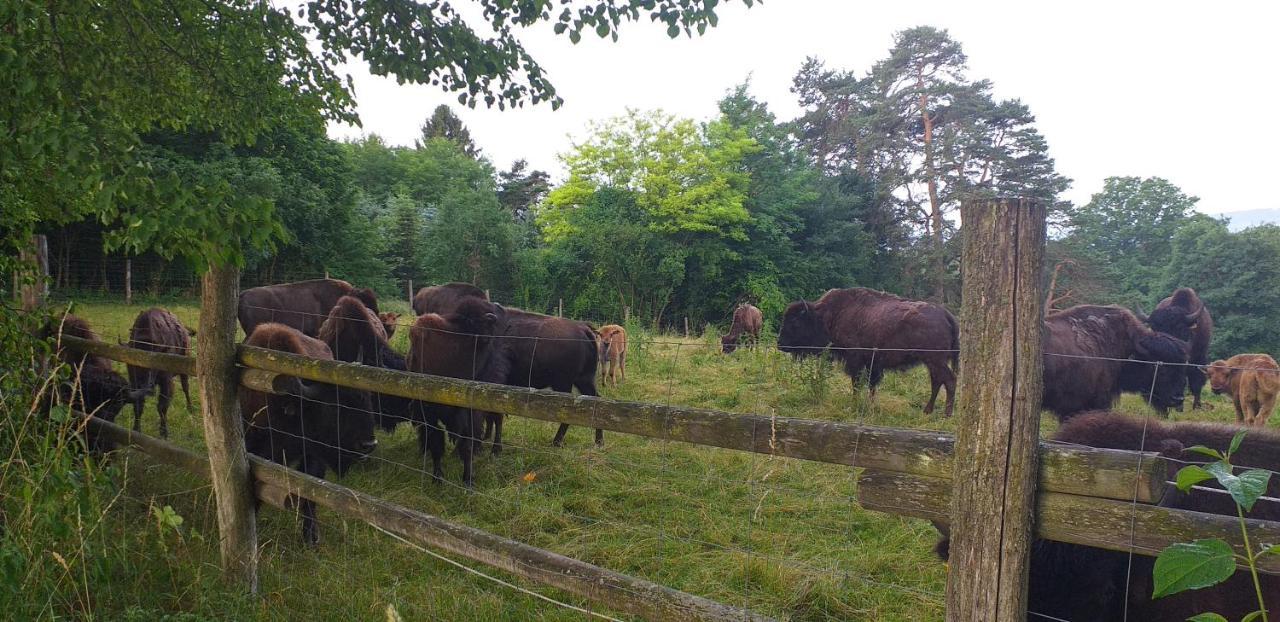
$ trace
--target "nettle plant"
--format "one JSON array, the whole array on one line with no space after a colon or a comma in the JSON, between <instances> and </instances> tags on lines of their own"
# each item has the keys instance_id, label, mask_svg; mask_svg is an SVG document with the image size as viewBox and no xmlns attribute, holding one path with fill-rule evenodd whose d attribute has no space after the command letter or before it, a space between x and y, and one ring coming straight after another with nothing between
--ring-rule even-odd
<instances>
[{"instance_id":1,"label":"nettle plant","mask_svg":"<svg viewBox=\"0 0 1280 622\"><path fill-rule=\"evenodd\" d=\"M1153 598L1159 598L1185 591L1205 588L1220 584L1235 574L1238 565L1245 565L1251 574L1259 608L1242 618L1241 622L1269 622L1258 573L1258 560L1269 555L1280 555L1280 544L1263 544L1255 548L1250 539L1245 516L1267 489L1272 472L1259 469L1246 470L1237 474L1230 458L1239 448L1246 434L1242 429L1233 438L1225 455L1216 449L1200 446L1191 447L1187 450L1214 458L1214 462L1183 467L1177 474L1176 486L1185 493L1198 483L1214 479L1230 494L1235 503L1244 547L1243 554L1236 553L1230 544L1218 538L1203 539L1188 543L1173 544L1162 551L1155 561ZM1190 618L1190 622L1228 622L1224 616L1210 611Z\"/></svg>"}]
</instances>

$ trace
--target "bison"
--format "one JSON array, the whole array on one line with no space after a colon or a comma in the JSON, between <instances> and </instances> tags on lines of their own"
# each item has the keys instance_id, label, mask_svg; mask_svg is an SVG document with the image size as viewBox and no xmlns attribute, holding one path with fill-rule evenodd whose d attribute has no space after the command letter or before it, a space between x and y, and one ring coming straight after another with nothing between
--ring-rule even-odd
<instances>
[{"instance_id":1,"label":"bison","mask_svg":"<svg viewBox=\"0 0 1280 622\"><path fill-rule=\"evenodd\" d=\"M1138 318L1155 330L1170 335L1188 343L1189 347L1188 361L1196 366L1188 369L1186 381L1193 398L1192 409L1202 409L1201 392L1206 380L1204 372L1199 368L1208 362L1208 352L1213 330L1213 323L1211 314L1192 288L1179 288L1170 296L1162 300L1148 317L1138 309Z\"/></svg>"},{"instance_id":2,"label":"bison","mask_svg":"<svg viewBox=\"0 0 1280 622\"><path fill-rule=\"evenodd\" d=\"M282 395L266 394L242 388L239 397L242 414L247 420L245 439L247 452L298 470L322 479L330 469L341 476L355 463L373 451L377 444L374 429L375 424L367 392L294 378L291 388ZM288 326L275 323L259 324L244 342L248 345L319 359L333 360L332 353L324 343ZM303 521L302 536L305 542L315 544L320 540L313 501L303 500L300 507Z\"/></svg>"},{"instance_id":3,"label":"bison","mask_svg":"<svg viewBox=\"0 0 1280 622\"><path fill-rule=\"evenodd\" d=\"M435 286L423 287L415 295L412 302L414 314L421 315L432 313L442 314L452 312L461 300L469 298L477 298L488 301L489 297L486 291L468 283L451 282Z\"/></svg>"},{"instance_id":4,"label":"bison","mask_svg":"<svg viewBox=\"0 0 1280 622\"><path fill-rule=\"evenodd\" d=\"M1257 608L1257 597L1249 573L1239 571L1223 584L1152 600L1154 558L1047 540L1035 540L1031 547L1028 604L1028 619L1097 620L1184 620L1209 610L1238 621ZM1205 457L1185 449L1199 445L1226 451L1239 426L1193 422L1170 423L1150 418L1142 419L1103 411L1081 414L1062 426L1053 438L1064 443L1111 449L1158 451L1170 458L1168 479L1172 480L1184 461L1203 461ZM1237 514L1233 500L1216 486L1205 483L1186 494L1169 485L1160 506L1231 516ZM1232 460L1236 466L1280 470L1280 434L1270 430L1250 430ZM1280 521L1280 480L1273 477L1266 498L1259 500L1249 518ZM1280 577L1261 574L1261 590L1270 611L1280 610ZM936 551L945 559L950 549L945 528Z\"/></svg>"},{"instance_id":5,"label":"bison","mask_svg":"<svg viewBox=\"0 0 1280 622\"><path fill-rule=\"evenodd\" d=\"M387 314L376 314L359 299L353 296L344 296L336 302L318 331L318 339L326 344L336 360L351 362L403 372L407 369L405 358L393 349L389 344L383 320ZM378 415L379 426L389 432L399 423L408 420L412 400L397 396L374 393L369 396Z\"/></svg>"},{"instance_id":6,"label":"bison","mask_svg":"<svg viewBox=\"0 0 1280 622\"><path fill-rule=\"evenodd\" d=\"M406 362L409 371L440 376L498 382L506 378L505 358L489 356L494 345L493 334L501 319L502 308L478 297L458 301L453 312L443 316L435 313L428 313L418 317L410 332L410 349ZM411 417L418 428L419 448L424 456L429 450L433 461L433 476L443 481L442 462L446 431L456 439L458 455L463 464L463 482L468 487L473 486L473 459L476 448L484 441L481 437L485 420L484 413L471 409L431 403L418 402L413 404Z\"/></svg>"},{"instance_id":7,"label":"bison","mask_svg":"<svg viewBox=\"0 0 1280 622\"><path fill-rule=\"evenodd\" d=\"M796 356L816 355L828 345L832 346L832 356L844 362L845 370L855 384L864 370L869 370L868 381L873 398L885 370L907 369L923 363L929 371L932 393L923 413L932 414L940 387L946 387L945 416L951 416L954 407L956 371L958 364L958 329L955 317L944 308L932 303L902 299L892 294L864 288L830 289L817 302L801 301L793 303L786 309L778 339L778 349Z\"/></svg>"},{"instance_id":8,"label":"bison","mask_svg":"<svg viewBox=\"0 0 1280 622\"><path fill-rule=\"evenodd\" d=\"M740 338L745 334L752 346L757 346L762 325L762 314L758 308L748 303L744 303L735 308L729 333L721 337L722 349L723 353L732 353L738 347Z\"/></svg>"},{"instance_id":9,"label":"bison","mask_svg":"<svg viewBox=\"0 0 1280 622\"><path fill-rule=\"evenodd\" d=\"M190 333L172 313L162 308L154 307L140 313L131 328L128 346L148 351L187 356L190 346ZM145 390L148 395L158 386L159 393L156 408L159 418L159 433L164 439L168 436L167 412L173 396L173 383L174 373L139 366L129 365L127 369L131 388ZM145 402L142 397L133 402L133 431L140 431L141 420ZM192 409L188 376L184 374L178 374L188 410Z\"/></svg>"},{"instance_id":10,"label":"bison","mask_svg":"<svg viewBox=\"0 0 1280 622\"><path fill-rule=\"evenodd\" d=\"M238 303L238 318L247 338L259 324L270 322L282 324L295 328L308 336L315 337L328 313L340 297L351 295L359 299L374 313L378 313L377 298L371 289L356 289L348 282L335 279L316 279L304 281L251 288L240 293Z\"/></svg>"},{"instance_id":11,"label":"bison","mask_svg":"<svg viewBox=\"0 0 1280 622\"><path fill-rule=\"evenodd\" d=\"M625 329L621 326L614 324L609 324L600 328L597 334L599 339L598 350L598 355L600 378L602 384L606 382L606 379L611 380L614 387L618 385L619 373L625 381L625 364L627 349L627 337Z\"/></svg>"},{"instance_id":12,"label":"bison","mask_svg":"<svg viewBox=\"0 0 1280 622\"><path fill-rule=\"evenodd\" d=\"M113 423L123 406L144 398L148 390L132 388L123 376L114 370L111 361L102 356L60 347L57 352L58 359L72 369L72 380L59 388L58 394L61 401L73 409ZM44 332L45 336L59 340L65 335L91 341L101 341L85 319L67 313L61 319L47 327ZM99 437L92 429L88 429L85 436L86 445L93 451L106 451L112 449L114 445L106 439Z\"/></svg>"},{"instance_id":13,"label":"bison","mask_svg":"<svg viewBox=\"0 0 1280 622\"><path fill-rule=\"evenodd\" d=\"M1044 321L1043 408L1051 411L1062 421L1080 412L1110 408L1123 392L1139 393L1160 413L1177 406L1183 401L1188 347L1186 343L1171 336L1150 330L1129 310L1116 306L1080 305L1048 314Z\"/></svg>"},{"instance_id":14,"label":"bison","mask_svg":"<svg viewBox=\"0 0 1280 622\"><path fill-rule=\"evenodd\" d=\"M1280 388L1280 368L1271 356L1264 354L1240 354L1225 360L1215 361L1205 369L1214 394L1226 393L1232 396L1237 421L1249 425L1264 426L1272 413Z\"/></svg>"}]
</instances>

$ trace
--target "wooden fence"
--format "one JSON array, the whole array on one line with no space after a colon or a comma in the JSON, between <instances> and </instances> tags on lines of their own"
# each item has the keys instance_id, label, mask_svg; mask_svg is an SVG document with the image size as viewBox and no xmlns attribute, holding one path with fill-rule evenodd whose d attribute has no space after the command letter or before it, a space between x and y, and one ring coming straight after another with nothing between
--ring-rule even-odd
<instances>
[{"instance_id":1,"label":"wooden fence","mask_svg":"<svg viewBox=\"0 0 1280 622\"><path fill-rule=\"evenodd\" d=\"M1032 536L1149 556L1174 543L1214 536L1243 547L1236 518L1160 507L1169 465L1155 454L1067 446L1038 440L1041 301L1039 279L1044 241L1044 210L1027 202L997 201L965 205L966 249L985 249L964 255L965 297L962 313L961 439L942 433L813 420L741 414L562 394L407 373L347 363L312 359L234 344L234 272L213 270L205 277L199 350L200 359L135 350L122 346L63 337L64 345L129 364L200 376L208 457L93 419L98 432L214 481L226 573L256 586L256 538L250 501L255 496L275 506L290 507L300 497L416 542L570 592L613 610L661 620L744 620L761 616L431 516L249 456L243 451L242 424L234 396L238 386L277 393L283 378L294 377L431 402L653 438L858 468L858 500L865 508L952 525L953 555L961 542L970 553L953 561L948 583L947 620L1025 620L1026 558ZM1260 541L1280 541L1280 523L1249 521L1250 536ZM1280 557L1261 558L1263 571L1280 575ZM1004 529L974 523L981 516Z\"/></svg>"}]
</instances>

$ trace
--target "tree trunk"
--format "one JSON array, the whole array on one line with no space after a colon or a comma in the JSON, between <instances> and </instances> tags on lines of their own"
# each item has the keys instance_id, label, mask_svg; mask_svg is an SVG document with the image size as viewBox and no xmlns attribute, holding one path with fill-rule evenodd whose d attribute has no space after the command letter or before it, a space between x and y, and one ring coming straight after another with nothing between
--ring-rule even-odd
<instances>
[{"instance_id":1,"label":"tree trunk","mask_svg":"<svg viewBox=\"0 0 1280 622\"><path fill-rule=\"evenodd\" d=\"M923 134L924 166L930 206L930 220L935 288L934 296L939 303L946 303L946 267L944 251L944 219L938 193L937 173L934 160L933 137L933 128L934 120L929 113L922 67L917 69L917 88L919 92L919 110L923 124Z\"/></svg>"},{"instance_id":2,"label":"tree trunk","mask_svg":"<svg viewBox=\"0 0 1280 622\"><path fill-rule=\"evenodd\" d=\"M125 262L124 279L124 284L125 302L126 306L132 305L132 263L131 258L126 258Z\"/></svg>"},{"instance_id":3,"label":"tree trunk","mask_svg":"<svg viewBox=\"0 0 1280 622\"><path fill-rule=\"evenodd\" d=\"M26 278L20 279L15 274L16 285L20 294L21 306L22 310L29 313L33 312L43 304L47 293L48 255L48 247L46 235L33 235L30 241L30 247L20 252L21 263L26 265L19 268Z\"/></svg>"},{"instance_id":4,"label":"tree trunk","mask_svg":"<svg viewBox=\"0 0 1280 622\"><path fill-rule=\"evenodd\" d=\"M960 329L960 369L957 424L950 535L950 564L946 596L947 622L1021 622L1026 619L1028 560L1033 535L1042 374L1041 334L1043 327L1041 278L1045 241L1046 210L1039 203L1026 200L966 201L962 209L964 239L963 262L964 277Z\"/></svg>"}]
</instances>

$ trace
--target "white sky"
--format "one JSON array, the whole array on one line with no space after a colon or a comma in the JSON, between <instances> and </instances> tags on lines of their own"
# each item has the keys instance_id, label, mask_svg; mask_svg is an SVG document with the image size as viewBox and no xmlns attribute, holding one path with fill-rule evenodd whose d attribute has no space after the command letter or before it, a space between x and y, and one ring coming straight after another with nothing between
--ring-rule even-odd
<instances>
[{"instance_id":1,"label":"white sky","mask_svg":"<svg viewBox=\"0 0 1280 622\"><path fill-rule=\"evenodd\" d=\"M363 128L330 127L335 138L375 132L394 144L412 144L422 122L439 103L451 103L484 153L501 169L522 156L559 179L563 174L556 155L571 146L571 135L582 136L588 121L622 114L625 108L656 109L701 120L711 117L725 91L752 75L752 92L785 121L799 114L790 81L806 56L822 58L829 67L864 71L887 54L894 32L921 24L947 29L969 55L969 78L992 80L997 97L1021 99L1030 106L1061 173L1075 180L1066 197L1081 204L1111 175L1162 176L1201 199L1200 210L1210 213L1280 207L1280 201L1261 183L1275 173L1274 145L1280 144L1280 125L1269 117L1280 93L1276 62L1280 55L1273 30L1280 17L1279 2L1139 2L1128 0L1060 2L984 2L981 6L953 1L875 2L852 0L771 0L747 10L737 1L719 6L720 24L701 38L668 40L663 26L646 22L625 24L618 43L586 33L578 46L552 34L549 23L522 32L519 37L548 73L566 104L556 112L547 105L510 111L462 108L455 96L427 86L400 86L392 79L372 77L362 66L351 66Z\"/></svg>"}]
</instances>

